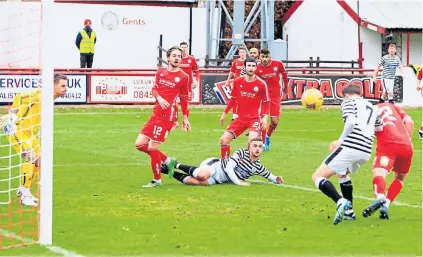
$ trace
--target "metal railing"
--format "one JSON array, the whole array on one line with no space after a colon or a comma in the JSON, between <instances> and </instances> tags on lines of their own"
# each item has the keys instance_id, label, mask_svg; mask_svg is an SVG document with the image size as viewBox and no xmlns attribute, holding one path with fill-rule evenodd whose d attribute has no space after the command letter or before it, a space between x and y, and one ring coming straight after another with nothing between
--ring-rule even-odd
<instances>
[{"instance_id":1,"label":"metal railing","mask_svg":"<svg viewBox=\"0 0 423 257\"><path fill-rule=\"evenodd\" d=\"M319 56L314 59L313 57L309 57L309 60L280 60L285 64L286 68L302 69L307 69L307 73L312 73L319 74L320 71L323 71L319 68L326 69L341 69L345 70L352 69L359 69L359 62L354 60L348 61L342 61L320 60ZM224 63L232 63L233 59L215 58L210 58L209 59L207 55L204 59L199 58L195 59L199 62L204 60L204 68L211 69L228 69L231 65L221 65ZM157 67L162 67L164 64L167 65L166 54L167 50L163 46L163 37L164 36L160 35L158 48ZM295 66L295 64L306 64L299 66ZM354 71L351 72L354 74Z\"/></svg>"},{"instance_id":2,"label":"metal railing","mask_svg":"<svg viewBox=\"0 0 423 257\"><path fill-rule=\"evenodd\" d=\"M303 74L304 75L324 75L331 74L335 75L338 74L348 75L368 73L373 73L373 69L342 68L341 68L287 68L288 75L292 74L293 75ZM157 69L153 68L139 69L132 69L128 68L122 69L105 69L97 68L93 69L85 68L77 68L73 69L61 68L57 68L54 72L68 74L77 73L81 74L90 73L97 73L118 75L131 74L150 74L156 72ZM39 74L40 70L36 68L0 68L0 74L11 74L18 75L20 74L24 75L29 74ZM199 70L201 74L209 74L211 73L226 74L230 71L228 68L200 68ZM381 72L382 68L378 71Z\"/></svg>"}]
</instances>

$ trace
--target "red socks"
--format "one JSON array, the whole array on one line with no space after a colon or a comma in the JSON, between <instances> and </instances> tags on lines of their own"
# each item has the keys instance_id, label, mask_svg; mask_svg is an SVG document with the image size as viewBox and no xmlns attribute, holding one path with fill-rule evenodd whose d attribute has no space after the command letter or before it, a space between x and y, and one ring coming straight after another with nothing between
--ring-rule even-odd
<instances>
[{"instance_id":1,"label":"red socks","mask_svg":"<svg viewBox=\"0 0 423 257\"><path fill-rule=\"evenodd\" d=\"M152 171L154 176L154 180L160 180L161 178L161 163L166 161L167 157L167 156L157 149L153 150L149 150L147 144L143 144L145 145L136 146L136 148L140 151L144 152L149 155L151 159L151 163Z\"/></svg>"},{"instance_id":2,"label":"red socks","mask_svg":"<svg viewBox=\"0 0 423 257\"><path fill-rule=\"evenodd\" d=\"M402 183L399 179L394 179L388 189L387 198L391 201L389 202L393 202L394 200L398 195L402 189ZM386 183L384 178L380 176L378 176L373 178L373 186L374 192L376 196L379 194L385 194L386 187Z\"/></svg>"},{"instance_id":3,"label":"red socks","mask_svg":"<svg viewBox=\"0 0 423 257\"><path fill-rule=\"evenodd\" d=\"M267 136L270 137L271 137L272 133L276 130L277 126L275 126L271 124L270 124L267 131Z\"/></svg>"},{"instance_id":4,"label":"red socks","mask_svg":"<svg viewBox=\"0 0 423 257\"><path fill-rule=\"evenodd\" d=\"M154 176L154 180L160 180L161 178L161 158L160 151L158 150L149 150L149 154L151 158L151 165Z\"/></svg>"},{"instance_id":5,"label":"red socks","mask_svg":"<svg viewBox=\"0 0 423 257\"><path fill-rule=\"evenodd\" d=\"M221 145L221 158L229 158L230 154L230 146L228 145Z\"/></svg>"},{"instance_id":6,"label":"red socks","mask_svg":"<svg viewBox=\"0 0 423 257\"><path fill-rule=\"evenodd\" d=\"M395 178L389 187L387 195L387 197L392 203L394 200L400 192L403 186L401 181Z\"/></svg>"}]
</instances>

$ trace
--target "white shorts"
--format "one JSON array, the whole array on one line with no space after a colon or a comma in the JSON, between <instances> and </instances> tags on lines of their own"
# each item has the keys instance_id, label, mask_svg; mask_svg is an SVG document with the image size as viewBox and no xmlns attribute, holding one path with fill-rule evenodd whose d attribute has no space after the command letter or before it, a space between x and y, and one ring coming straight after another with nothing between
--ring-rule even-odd
<instances>
[{"instance_id":1,"label":"white shorts","mask_svg":"<svg viewBox=\"0 0 423 257\"><path fill-rule=\"evenodd\" d=\"M208 168L210 172L210 176L208 180L209 185L224 183L230 182L229 181L228 176L227 176L225 171L223 170L221 166L221 162L219 158L208 158L201 163L199 168L201 168L208 167Z\"/></svg>"},{"instance_id":2,"label":"white shorts","mask_svg":"<svg viewBox=\"0 0 423 257\"><path fill-rule=\"evenodd\" d=\"M340 175L346 175L348 170L353 173L358 172L359 168L368 161L370 160L371 155L367 153L357 150L342 146L340 146L325 159L323 163L327 165L331 170Z\"/></svg>"},{"instance_id":3,"label":"white shorts","mask_svg":"<svg viewBox=\"0 0 423 257\"><path fill-rule=\"evenodd\" d=\"M384 94L385 93L393 93L395 83L395 79L383 79Z\"/></svg>"}]
</instances>

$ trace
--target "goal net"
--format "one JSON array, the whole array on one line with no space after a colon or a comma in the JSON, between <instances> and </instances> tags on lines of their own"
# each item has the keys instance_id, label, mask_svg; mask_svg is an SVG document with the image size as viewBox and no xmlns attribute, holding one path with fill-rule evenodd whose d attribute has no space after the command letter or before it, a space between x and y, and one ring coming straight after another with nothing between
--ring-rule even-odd
<instances>
[{"instance_id":1,"label":"goal net","mask_svg":"<svg viewBox=\"0 0 423 257\"><path fill-rule=\"evenodd\" d=\"M51 213L51 187L48 180L44 185L50 186L50 196L45 200L40 198L43 193L44 183L40 183L41 171L45 169L46 162L41 159L41 145L44 151L51 148L48 143L44 148L44 141L52 142L52 135L44 139L41 134L45 135L41 129L48 120L52 121L52 113L41 120L47 106L53 102L44 100L52 96L53 74L53 69L43 65L49 59L43 57L46 55L43 37L44 32L45 15L44 11L45 3L40 1L0 1L0 46L0 150L0 250L31 244L39 243L43 225L43 208L50 207ZM51 172L46 168L46 178L51 177ZM48 210L45 215L51 221L51 215ZM51 157L47 156L47 161L52 167ZM48 125L45 130L50 131ZM45 79L48 75L51 79Z\"/></svg>"}]
</instances>

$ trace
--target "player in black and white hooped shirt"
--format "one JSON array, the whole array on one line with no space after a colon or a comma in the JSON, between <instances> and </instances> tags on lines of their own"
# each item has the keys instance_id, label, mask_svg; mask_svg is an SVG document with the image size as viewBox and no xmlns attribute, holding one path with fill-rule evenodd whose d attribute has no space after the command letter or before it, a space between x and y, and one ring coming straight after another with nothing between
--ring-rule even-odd
<instances>
[{"instance_id":1,"label":"player in black and white hooped shirt","mask_svg":"<svg viewBox=\"0 0 423 257\"><path fill-rule=\"evenodd\" d=\"M379 68L382 67L383 69L381 76L384 90L384 93L380 102L384 102L387 98L390 103L394 103L394 91L396 69L399 68L401 71L403 79L405 74L403 69L401 60L396 54L396 43L390 43L388 50L388 54L383 56L382 57L374 71L373 78L374 82L378 73Z\"/></svg>"},{"instance_id":2,"label":"player in black and white hooped shirt","mask_svg":"<svg viewBox=\"0 0 423 257\"><path fill-rule=\"evenodd\" d=\"M360 97L360 88L356 85L350 84L343 89L344 100L341 106L344 123L344 128L342 133L338 140L331 143L330 148L331 152L312 176L312 180L318 189L319 189L336 203L337 207L335 218L333 223L336 225L344 219L355 219L355 215L352 207L353 193L352 183L347 173L356 173L363 164L370 160L375 130L381 130L383 125L378 113L371 103ZM328 179L335 174L338 176L343 196L340 195L333 185Z\"/></svg>"},{"instance_id":3,"label":"player in black and white hooped shirt","mask_svg":"<svg viewBox=\"0 0 423 257\"><path fill-rule=\"evenodd\" d=\"M255 175L259 175L276 184L284 183L282 177L274 175L263 165L261 163L259 159L262 153L263 142L262 142L261 138L255 138L250 141L248 149L239 149L229 158L225 159L213 158L209 158L202 162L199 167L177 163L174 167L186 173L183 173L175 171L173 177L182 183L188 185L202 185L204 186L216 184L229 183L242 186L249 186L251 183L244 181ZM162 165L162 173L168 174L166 165Z\"/></svg>"}]
</instances>

